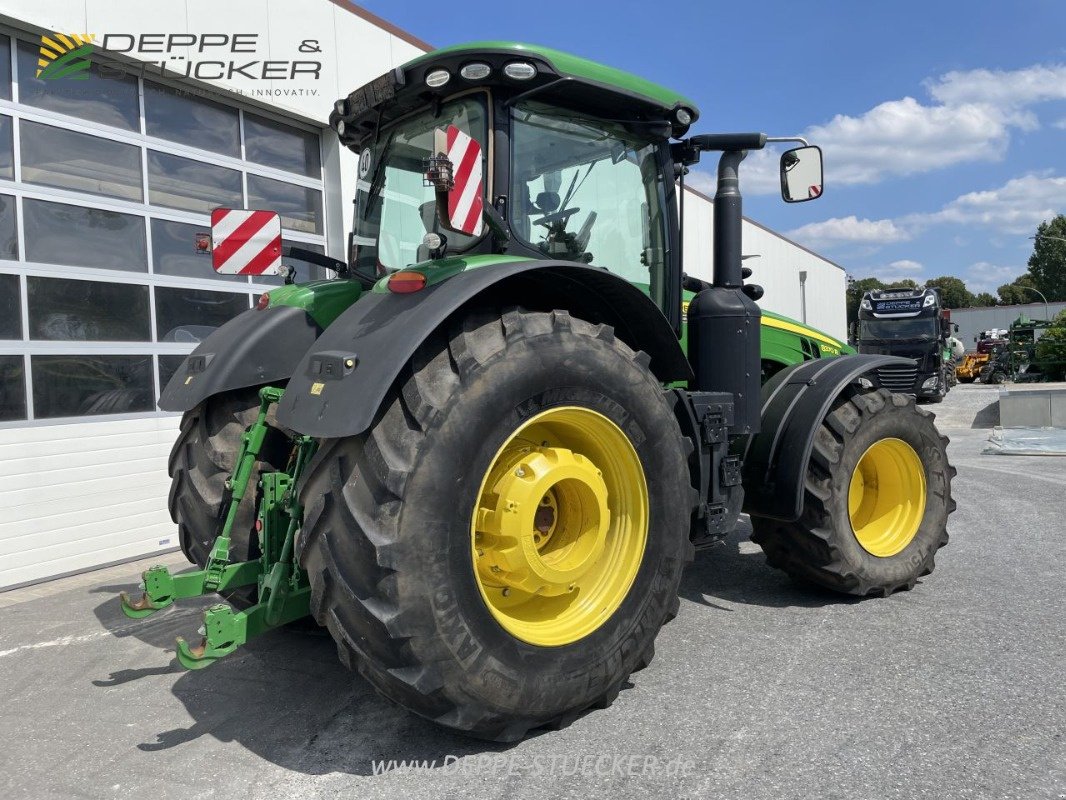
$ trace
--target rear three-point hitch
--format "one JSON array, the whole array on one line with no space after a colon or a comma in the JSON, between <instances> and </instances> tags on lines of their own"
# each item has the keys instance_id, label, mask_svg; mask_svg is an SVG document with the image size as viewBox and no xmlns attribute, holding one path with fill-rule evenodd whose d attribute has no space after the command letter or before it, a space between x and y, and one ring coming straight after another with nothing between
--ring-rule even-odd
<instances>
[{"instance_id":1,"label":"rear three-point hitch","mask_svg":"<svg viewBox=\"0 0 1066 800\"><path fill-rule=\"evenodd\" d=\"M260 473L258 483L256 524L260 555L256 560L233 562L230 558L230 538L240 505L247 492L270 427L267 421L270 407L281 399L284 390L267 386L260 391L260 405L257 419L243 434L234 470L225 486L227 496L221 507L227 509L204 569L173 575L166 566L155 565L142 574L142 597L133 601L125 591L120 596L123 613L132 618L143 618L173 604L175 600L225 592L256 584L258 603L241 611L221 602L205 610L201 644L192 647L181 637L177 637L177 658L184 667L192 669L204 668L259 634L309 615L310 588L295 556L294 541L303 516L296 489L300 476L317 447L312 437L295 436L285 471Z\"/></svg>"}]
</instances>

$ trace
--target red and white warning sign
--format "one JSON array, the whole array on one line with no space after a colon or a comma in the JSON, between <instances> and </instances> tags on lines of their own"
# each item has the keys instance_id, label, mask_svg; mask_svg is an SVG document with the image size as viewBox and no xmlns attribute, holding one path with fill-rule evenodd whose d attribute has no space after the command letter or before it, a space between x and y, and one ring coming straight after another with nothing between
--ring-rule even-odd
<instances>
[{"instance_id":1,"label":"red and white warning sign","mask_svg":"<svg viewBox=\"0 0 1066 800\"><path fill-rule=\"evenodd\" d=\"M270 211L215 208L211 215L211 246L213 269L221 274L258 275L279 275L281 264L281 223L279 214Z\"/></svg>"},{"instance_id":2,"label":"red and white warning sign","mask_svg":"<svg viewBox=\"0 0 1066 800\"><path fill-rule=\"evenodd\" d=\"M448 214L453 228L469 235L480 236L482 231L483 195L482 150L480 145L476 140L453 125L449 125L446 132L446 146L444 151L452 165L454 185L448 195Z\"/></svg>"}]
</instances>

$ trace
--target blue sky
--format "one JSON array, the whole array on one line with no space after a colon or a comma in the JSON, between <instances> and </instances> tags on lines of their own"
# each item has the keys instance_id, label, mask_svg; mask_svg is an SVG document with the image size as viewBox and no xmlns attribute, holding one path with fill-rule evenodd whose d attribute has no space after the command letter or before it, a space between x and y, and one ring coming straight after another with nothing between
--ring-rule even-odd
<instances>
[{"instance_id":1,"label":"blue sky","mask_svg":"<svg viewBox=\"0 0 1066 800\"><path fill-rule=\"evenodd\" d=\"M1066 213L1066 2L1062 0L878 2L651 3L547 0L521 3L464 0L446 8L437 0L367 1L362 6L438 47L478 39L508 39L552 46L631 71L685 93L700 106L702 117L692 132L760 129L772 135L803 134L824 147L826 163L826 192L818 202L785 206L775 195L775 157L750 157L742 174L746 214L825 254L857 277L924 279L944 274L962 276L973 291L991 290L1024 272L1037 223L1057 213ZM714 160L709 157L690 181L713 193Z\"/></svg>"}]
</instances>

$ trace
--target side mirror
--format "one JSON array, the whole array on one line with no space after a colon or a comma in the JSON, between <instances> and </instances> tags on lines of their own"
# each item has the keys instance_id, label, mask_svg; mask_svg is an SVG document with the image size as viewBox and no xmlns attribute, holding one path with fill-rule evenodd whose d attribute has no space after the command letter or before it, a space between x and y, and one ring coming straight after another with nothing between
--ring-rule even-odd
<instances>
[{"instance_id":1,"label":"side mirror","mask_svg":"<svg viewBox=\"0 0 1066 800\"><path fill-rule=\"evenodd\" d=\"M482 170L482 148L478 142L452 124L445 129L438 128L434 132L434 154L426 160L424 167L424 185L435 187L437 216L444 229L476 237L481 235L483 229L484 189Z\"/></svg>"},{"instance_id":2,"label":"side mirror","mask_svg":"<svg viewBox=\"0 0 1066 800\"><path fill-rule=\"evenodd\" d=\"M821 196L823 187L823 166L821 149L816 146L806 146L787 151L781 155L780 172L782 198L787 202L802 202L815 199Z\"/></svg>"},{"instance_id":3,"label":"side mirror","mask_svg":"<svg viewBox=\"0 0 1066 800\"><path fill-rule=\"evenodd\" d=\"M272 211L217 208L211 212L210 248L213 269L220 274L243 275L279 275L282 271L282 234L280 215ZM196 246L198 252L204 252L206 243L198 236Z\"/></svg>"}]
</instances>

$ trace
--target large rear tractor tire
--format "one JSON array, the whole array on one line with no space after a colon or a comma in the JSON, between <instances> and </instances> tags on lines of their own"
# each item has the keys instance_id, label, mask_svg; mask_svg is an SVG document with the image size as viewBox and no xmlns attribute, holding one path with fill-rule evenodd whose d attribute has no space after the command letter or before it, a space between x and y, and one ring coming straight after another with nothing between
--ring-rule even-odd
<instances>
[{"instance_id":1,"label":"large rear tractor tire","mask_svg":"<svg viewBox=\"0 0 1066 800\"><path fill-rule=\"evenodd\" d=\"M930 413L916 406L913 398L883 390L865 391L853 385L836 402L818 430L807 471L804 510L799 520L789 523L753 516L753 539L765 551L768 563L804 581L849 594L887 596L897 590L912 588L919 578L933 571L935 553L949 541L945 522L956 506L951 496L951 481L957 471L947 461L947 438L937 432Z\"/></svg>"},{"instance_id":2,"label":"large rear tractor tire","mask_svg":"<svg viewBox=\"0 0 1066 800\"><path fill-rule=\"evenodd\" d=\"M180 548L187 558L202 569L205 565L218 530L225 485L234 467L242 433L256 420L259 407L258 386L220 394L209 398L183 416L179 436L172 449L169 460L169 473L172 481L168 502L171 517L178 527ZM236 562L259 557L258 539L254 529L256 496L255 486L250 486L241 504L231 533L230 556ZM254 475L284 467L284 454L277 437L267 437ZM253 586L235 590L224 595L238 607L247 607L255 603L257 589ZM273 407L268 421L273 421Z\"/></svg>"},{"instance_id":3,"label":"large rear tractor tire","mask_svg":"<svg viewBox=\"0 0 1066 800\"><path fill-rule=\"evenodd\" d=\"M650 663L658 629L677 613L680 573L693 554L687 529L695 500L686 468L687 444L645 357L615 338L610 326L595 326L561 311L541 313L514 311L473 316L422 345L366 433L322 444L301 489L306 516L298 547L312 587L312 614L334 635L342 661L398 704L437 723L482 738L513 742L534 727L566 724L587 708L611 704L628 675Z\"/></svg>"}]
</instances>

